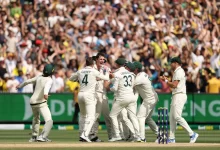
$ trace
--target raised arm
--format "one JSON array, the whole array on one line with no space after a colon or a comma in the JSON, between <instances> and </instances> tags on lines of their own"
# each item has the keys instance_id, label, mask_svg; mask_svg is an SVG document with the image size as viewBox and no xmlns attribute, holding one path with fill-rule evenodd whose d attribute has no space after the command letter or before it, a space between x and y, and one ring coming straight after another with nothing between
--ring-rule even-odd
<instances>
[{"instance_id":1,"label":"raised arm","mask_svg":"<svg viewBox=\"0 0 220 150\"><path fill-rule=\"evenodd\" d=\"M115 92L118 90L119 80L119 78L115 78L114 82L111 84L110 85L110 91Z\"/></svg>"},{"instance_id":2,"label":"raised arm","mask_svg":"<svg viewBox=\"0 0 220 150\"><path fill-rule=\"evenodd\" d=\"M107 73L103 74L96 70L94 70L95 75L96 77L101 79L104 80L109 80L109 74Z\"/></svg>"},{"instance_id":3,"label":"raised arm","mask_svg":"<svg viewBox=\"0 0 220 150\"><path fill-rule=\"evenodd\" d=\"M22 88L27 85L29 84L33 84L37 82L36 81L38 77L34 77L34 78L29 79L17 86L17 88Z\"/></svg>"},{"instance_id":4,"label":"raised arm","mask_svg":"<svg viewBox=\"0 0 220 150\"><path fill-rule=\"evenodd\" d=\"M73 73L69 79L71 81L72 81L76 82L78 79L78 72L74 73Z\"/></svg>"}]
</instances>

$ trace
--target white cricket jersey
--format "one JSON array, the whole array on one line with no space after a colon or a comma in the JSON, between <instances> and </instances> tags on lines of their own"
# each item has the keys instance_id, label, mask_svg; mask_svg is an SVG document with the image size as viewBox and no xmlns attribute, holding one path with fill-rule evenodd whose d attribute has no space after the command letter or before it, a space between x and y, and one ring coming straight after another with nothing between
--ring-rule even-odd
<instances>
[{"instance_id":1,"label":"white cricket jersey","mask_svg":"<svg viewBox=\"0 0 220 150\"><path fill-rule=\"evenodd\" d=\"M141 97L144 99L155 97L156 92L155 91L152 86L150 79L149 81L149 77L145 72L141 72L139 73L138 73L135 79L134 85L135 89L136 90L137 90Z\"/></svg>"},{"instance_id":2,"label":"white cricket jersey","mask_svg":"<svg viewBox=\"0 0 220 150\"><path fill-rule=\"evenodd\" d=\"M113 76L119 76L120 75L120 71L121 72L126 68L123 67L118 68L117 70L115 70L113 74L115 75ZM113 83L114 85L115 78L114 78L110 80L111 84L110 85L110 90L112 91L111 87L112 85ZM114 97L116 97L116 92L114 92Z\"/></svg>"},{"instance_id":3,"label":"white cricket jersey","mask_svg":"<svg viewBox=\"0 0 220 150\"><path fill-rule=\"evenodd\" d=\"M104 87L104 81L102 80L98 80L96 86L96 92L105 93L106 93L106 89ZM100 69L99 71L96 64L94 65L94 69L98 70L100 73L104 74L108 76L109 76L109 72L111 71L110 68L106 68L105 70L104 66L100 68Z\"/></svg>"},{"instance_id":4,"label":"white cricket jersey","mask_svg":"<svg viewBox=\"0 0 220 150\"><path fill-rule=\"evenodd\" d=\"M115 77L120 76L120 73L124 71L125 69L125 67L122 67L118 68L118 69L113 72L115 73L113 73ZM112 78L110 82L113 83L115 79L114 77L113 80Z\"/></svg>"},{"instance_id":5,"label":"white cricket jersey","mask_svg":"<svg viewBox=\"0 0 220 150\"><path fill-rule=\"evenodd\" d=\"M109 80L109 76L110 75L106 74L105 75L101 73L97 70L89 66L86 67L78 71L71 76L69 80L72 81L76 81L78 80L80 84L80 92L86 92L95 93L95 90L97 82L97 78L99 78L103 80Z\"/></svg>"},{"instance_id":6,"label":"white cricket jersey","mask_svg":"<svg viewBox=\"0 0 220 150\"><path fill-rule=\"evenodd\" d=\"M173 88L172 92L173 96L175 94L182 93L186 93L186 84L185 86L186 80L185 72L179 65L179 68L178 66L174 72L174 74L172 80L173 81L178 80L179 82L176 88Z\"/></svg>"},{"instance_id":7,"label":"white cricket jersey","mask_svg":"<svg viewBox=\"0 0 220 150\"><path fill-rule=\"evenodd\" d=\"M39 104L47 101L48 100L44 99L44 95L48 95L48 94L53 82L52 78L49 76L50 77L45 77L41 75L36 77L35 77L27 80L20 85L19 88L21 88L27 85L28 84L35 84L35 89L33 94L30 99L30 104Z\"/></svg>"},{"instance_id":8,"label":"white cricket jersey","mask_svg":"<svg viewBox=\"0 0 220 150\"><path fill-rule=\"evenodd\" d=\"M120 71L116 73L115 74L115 80L112 87L111 86L110 90L116 93L115 94L116 99L120 99L125 97L134 96L134 91L133 91L135 75L131 72L130 72L123 67L124 68L120 68Z\"/></svg>"}]
</instances>

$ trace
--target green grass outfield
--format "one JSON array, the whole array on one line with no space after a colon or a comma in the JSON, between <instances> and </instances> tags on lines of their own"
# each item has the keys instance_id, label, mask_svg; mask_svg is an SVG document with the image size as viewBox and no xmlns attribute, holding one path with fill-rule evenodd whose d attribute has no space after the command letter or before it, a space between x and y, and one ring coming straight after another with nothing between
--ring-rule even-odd
<instances>
[{"instance_id":1,"label":"green grass outfield","mask_svg":"<svg viewBox=\"0 0 220 150\"><path fill-rule=\"evenodd\" d=\"M150 130L146 130L147 143L141 143L121 142L113 143L107 142L107 135L106 130L100 130L99 135L100 139L104 140L106 142L98 143L86 143L78 142L78 131L74 130L52 130L49 138L54 141L51 143L29 143L28 141L31 135L31 130L0 130L0 149L8 149L6 150L13 149L25 149L25 150L29 149L34 150L45 149L68 150L72 149L77 150L75 149L104 150L145 150L143 149L152 150L160 149L169 150L183 150L187 149L200 150L220 150L220 131L216 130L197 130L196 132L200 135L198 139L196 144L188 144L189 140L189 137L185 131L181 130L177 130L176 135L176 144L170 144L166 145L153 143L157 137ZM213 143L217 143L216 145L212 145Z\"/></svg>"}]
</instances>

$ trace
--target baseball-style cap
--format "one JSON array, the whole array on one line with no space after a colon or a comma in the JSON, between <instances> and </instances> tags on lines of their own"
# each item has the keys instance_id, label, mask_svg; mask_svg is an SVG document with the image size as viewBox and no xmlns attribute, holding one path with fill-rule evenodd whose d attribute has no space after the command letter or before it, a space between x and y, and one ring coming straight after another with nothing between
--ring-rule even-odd
<instances>
[{"instance_id":1,"label":"baseball-style cap","mask_svg":"<svg viewBox=\"0 0 220 150\"><path fill-rule=\"evenodd\" d=\"M134 65L136 69L142 69L142 64L140 62L136 61L134 61L133 64Z\"/></svg>"},{"instance_id":2,"label":"baseball-style cap","mask_svg":"<svg viewBox=\"0 0 220 150\"><path fill-rule=\"evenodd\" d=\"M125 65L125 66L129 68L131 72L132 70L132 73L135 69L135 68L134 64L130 62L126 62Z\"/></svg>"},{"instance_id":3,"label":"baseball-style cap","mask_svg":"<svg viewBox=\"0 0 220 150\"><path fill-rule=\"evenodd\" d=\"M181 59L178 57L174 57L171 59L171 63L178 62L176 63L181 64Z\"/></svg>"},{"instance_id":4,"label":"baseball-style cap","mask_svg":"<svg viewBox=\"0 0 220 150\"><path fill-rule=\"evenodd\" d=\"M54 66L51 64L46 64L44 67L43 74L47 76L49 76L53 74L54 70Z\"/></svg>"},{"instance_id":5,"label":"baseball-style cap","mask_svg":"<svg viewBox=\"0 0 220 150\"><path fill-rule=\"evenodd\" d=\"M114 62L119 65L124 65L126 61L124 58L119 58Z\"/></svg>"}]
</instances>

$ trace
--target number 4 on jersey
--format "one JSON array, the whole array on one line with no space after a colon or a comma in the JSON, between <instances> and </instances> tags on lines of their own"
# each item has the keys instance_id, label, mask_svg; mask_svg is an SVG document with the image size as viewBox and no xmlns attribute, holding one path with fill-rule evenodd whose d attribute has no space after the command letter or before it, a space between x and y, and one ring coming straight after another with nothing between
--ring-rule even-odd
<instances>
[{"instance_id":1,"label":"number 4 on jersey","mask_svg":"<svg viewBox=\"0 0 220 150\"><path fill-rule=\"evenodd\" d=\"M88 83L88 74L84 74L86 75L83 77L82 84L83 82L86 86Z\"/></svg>"}]
</instances>

